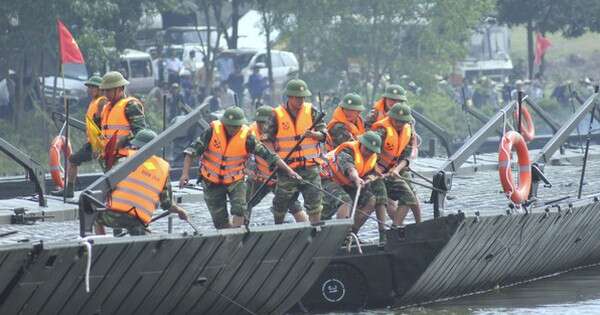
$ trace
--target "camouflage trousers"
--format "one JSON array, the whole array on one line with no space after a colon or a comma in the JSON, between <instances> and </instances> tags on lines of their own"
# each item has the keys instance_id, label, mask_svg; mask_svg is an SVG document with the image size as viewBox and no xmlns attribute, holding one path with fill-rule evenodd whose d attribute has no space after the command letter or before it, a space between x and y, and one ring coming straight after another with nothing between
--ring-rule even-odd
<instances>
[{"instance_id":1,"label":"camouflage trousers","mask_svg":"<svg viewBox=\"0 0 600 315\"><path fill-rule=\"evenodd\" d=\"M247 191L246 198L248 202L248 208L250 211L248 214L248 219L250 219L251 213L253 208L261 202L268 194L274 190L274 187L266 185L257 195L252 203L249 201L256 192L263 182L254 179L248 178L246 182L248 187ZM290 214L295 214L302 210L302 204L297 200L298 194L296 194L296 198L294 198L292 203L288 207Z\"/></svg>"},{"instance_id":2,"label":"camouflage trousers","mask_svg":"<svg viewBox=\"0 0 600 315\"><path fill-rule=\"evenodd\" d=\"M291 203L295 201L301 192L304 200L304 206L308 215L320 214L322 210L322 192L316 187L321 187L320 166L312 166L305 168L299 168L295 170L305 181L311 183L310 185L304 182L293 179L283 172L278 172L277 183L275 189L275 196L273 200L273 212L275 216L282 217L286 214Z\"/></svg>"},{"instance_id":3,"label":"camouflage trousers","mask_svg":"<svg viewBox=\"0 0 600 315\"><path fill-rule=\"evenodd\" d=\"M353 186L343 186L331 179L323 179L322 181L323 189L333 195L324 194L323 203L323 211L320 219L330 219L335 215L341 205L342 206L345 202L352 207L357 189ZM368 204L369 201L375 197L371 189L370 185L368 185L363 189L361 191L358 202L358 208L361 208ZM333 196L339 197L335 199Z\"/></svg>"},{"instance_id":4,"label":"camouflage trousers","mask_svg":"<svg viewBox=\"0 0 600 315\"><path fill-rule=\"evenodd\" d=\"M227 209L227 201L229 198L231 215L234 215L242 217L246 217L246 184L244 180L240 180L229 185L215 184L203 179L202 181L204 199L213 221L214 226L218 229L226 227L229 222L229 215Z\"/></svg>"},{"instance_id":5,"label":"camouflage trousers","mask_svg":"<svg viewBox=\"0 0 600 315\"><path fill-rule=\"evenodd\" d=\"M128 214L114 211L107 210L99 212L97 217L96 222L101 225L113 228L113 234L117 235L121 234L122 229L126 229L130 235L146 235L146 229L143 223L137 218Z\"/></svg>"},{"instance_id":6,"label":"camouflage trousers","mask_svg":"<svg viewBox=\"0 0 600 315\"><path fill-rule=\"evenodd\" d=\"M414 188L411 183L406 180L410 178L410 175L405 171L400 172L400 177L388 177L384 179L385 184L385 188L387 193L387 197L392 200L398 201L398 206L407 206L412 207L418 205L418 200L416 196L416 192Z\"/></svg>"}]
</instances>

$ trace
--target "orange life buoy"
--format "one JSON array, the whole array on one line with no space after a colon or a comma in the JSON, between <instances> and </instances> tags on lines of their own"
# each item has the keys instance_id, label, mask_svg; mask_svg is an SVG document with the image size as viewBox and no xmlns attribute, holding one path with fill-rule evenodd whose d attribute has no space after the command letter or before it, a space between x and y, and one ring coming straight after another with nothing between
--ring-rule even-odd
<instances>
[{"instance_id":1,"label":"orange life buoy","mask_svg":"<svg viewBox=\"0 0 600 315\"><path fill-rule=\"evenodd\" d=\"M516 204L520 204L527 200L530 192L532 179L530 159L527 145L522 135L514 131L508 131L503 137L500 144L498 161L500 180L504 191L509 198ZM511 153L514 146L518 155L519 175L519 181L517 187L514 185L511 167Z\"/></svg>"},{"instance_id":2,"label":"orange life buoy","mask_svg":"<svg viewBox=\"0 0 600 315\"><path fill-rule=\"evenodd\" d=\"M535 135L535 129L534 125L533 120L528 110L525 106L521 106L521 111L523 115L523 119L521 123L520 130L524 140L528 142L534 139ZM519 120L519 114L518 110L514 110L514 117L517 124Z\"/></svg>"},{"instance_id":3,"label":"orange life buoy","mask_svg":"<svg viewBox=\"0 0 600 315\"><path fill-rule=\"evenodd\" d=\"M65 137L59 135L54 138L51 143L49 151L49 163L51 176L54 183L60 188L64 188L63 169L61 163L61 153L66 152L67 158L71 156L72 151L70 143L67 144L65 150Z\"/></svg>"}]
</instances>

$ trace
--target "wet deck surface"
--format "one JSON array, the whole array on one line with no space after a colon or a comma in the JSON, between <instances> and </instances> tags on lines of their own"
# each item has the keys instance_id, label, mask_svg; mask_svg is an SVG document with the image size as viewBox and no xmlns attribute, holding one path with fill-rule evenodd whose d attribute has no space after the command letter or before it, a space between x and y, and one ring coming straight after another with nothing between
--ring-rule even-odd
<instances>
[{"instance_id":1,"label":"wet deck surface","mask_svg":"<svg viewBox=\"0 0 600 315\"><path fill-rule=\"evenodd\" d=\"M461 210L471 217L477 210L484 216L505 214L508 209L508 201L502 192L498 177L496 154L478 155L477 167L473 167L472 163L465 163L465 167L454 176L452 190L448 193L447 212L454 212ZM546 201L566 196L576 198L583 155L579 149L568 149L563 156L557 154L553 157L561 159L546 166L545 174L553 184L552 188L539 187L539 196L541 200ZM20 241L45 241L73 239L77 237L79 228L78 221L71 220L62 222L39 222L33 225L10 225L0 220L0 235L12 231L17 231L16 234L0 237L0 244L14 244ZM176 196L182 193L182 205L190 214L193 223L202 229L213 230L211 219L203 201L201 191L196 189L186 189L182 191L175 191ZM583 195L587 197L600 194L600 146L594 146L590 152L583 190ZM273 195L269 195L254 209L251 225L272 224L272 215L269 211ZM192 232L191 226L173 217L155 222L151 227L154 232L167 233L169 224L172 219L172 231L176 233L185 231ZM433 171L443 163L445 159L428 159L422 158L412 165L414 169L431 178ZM32 209L38 206L36 202L19 200L0 200L0 217L12 214L12 210L7 213L9 207L31 205ZM432 206L423 202L429 200L430 190L416 186L417 191L422 202L424 220L433 218ZM376 221L369 220L359 235L362 239L373 239L377 237ZM52 207L65 208L60 200L48 199ZM414 222L410 213L405 223ZM68 207L75 213L75 205L69 203ZM543 208L537 208L533 211L543 211ZM293 219L288 215L288 222ZM531 155L536 157L535 150ZM69 218L65 212L64 218ZM47 209L46 214L51 214ZM55 219L60 219L57 214Z\"/></svg>"}]
</instances>

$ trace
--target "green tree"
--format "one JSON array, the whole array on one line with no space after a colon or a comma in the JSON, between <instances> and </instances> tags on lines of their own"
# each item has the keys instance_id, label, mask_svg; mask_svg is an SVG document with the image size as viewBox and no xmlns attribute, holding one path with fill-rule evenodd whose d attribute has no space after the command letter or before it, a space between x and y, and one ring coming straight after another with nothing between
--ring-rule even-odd
<instances>
[{"instance_id":1,"label":"green tree","mask_svg":"<svg viewBox=\"0 0 600 315\"><path fill-rule=\"evenodd\" d=\"M589 31L596 32L600 31L600 2L593 0L497 0L497 7L498 17L500 21L509 25L525 25L527 34L528 60L528 74L531 79L533 75L534 49L533 32L538 31L542 34L559 32L566 37L577 37ZM544 66L544 62L542 58L542 64L539 71L543 74Z\"/></svg>"}]
</instances>

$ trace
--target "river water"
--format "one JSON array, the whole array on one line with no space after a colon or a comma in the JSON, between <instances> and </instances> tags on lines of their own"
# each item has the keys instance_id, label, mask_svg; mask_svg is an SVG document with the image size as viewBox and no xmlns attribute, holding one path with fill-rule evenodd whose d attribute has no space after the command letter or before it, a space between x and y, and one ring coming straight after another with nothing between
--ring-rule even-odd
<instances>
[{"instance_id":1,"label":"river water","mask_svg":"<svg viewBox=\"0 0 600 315\"><path fill-rule=\"evenodd\" d=\"M596 266L566 273L556 276L512 287L495 290L487 293L465 297L454 300L432 304L427 306L397 310L378 310L361 313L366 315L381 314L421 314L425 315L460 314L475 314L479 315L496 314L535 314L552 315L575 314L600 314L600 267Z\"/></svg>"}]
</instances>

